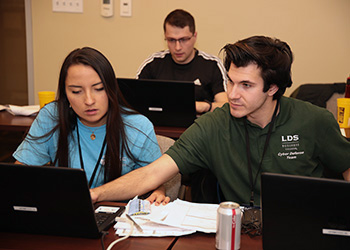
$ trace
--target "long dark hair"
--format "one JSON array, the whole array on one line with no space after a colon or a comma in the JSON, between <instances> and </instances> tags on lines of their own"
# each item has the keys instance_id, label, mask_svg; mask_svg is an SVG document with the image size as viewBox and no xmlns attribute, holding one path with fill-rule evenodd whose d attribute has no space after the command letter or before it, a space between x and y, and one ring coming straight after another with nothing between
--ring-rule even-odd
<instances>
[{"instance_id":1,"label":"long dark hair","mask_svg":"<svg viewBox=\"0 0 350 250\"><path fill-rule=\"evenodd\" d=\"M68 138L73 138L72 132L77 125L77 116L73 109L69 107L69 103L66 92L65 83L69 66L80 64L92 67L100 77L106 92L108 99L108 110L106 115L107 119L106 124L106 142L105 167L104 176L105 182L115 179L121 175L122 163L121 157L124 153L136 162L136 160L129 149L125 132L125 124L122 118L121 114L136 114L126 102L119 89L114 71L107 58L101 53L95 49L86 47L73 51L66 57L61 68L57 94L58 117L57 126L50 132L51 134L58 129L58 145L54 164L65 167L70 165L68 142Z\"/></svg>"}]
</instances>

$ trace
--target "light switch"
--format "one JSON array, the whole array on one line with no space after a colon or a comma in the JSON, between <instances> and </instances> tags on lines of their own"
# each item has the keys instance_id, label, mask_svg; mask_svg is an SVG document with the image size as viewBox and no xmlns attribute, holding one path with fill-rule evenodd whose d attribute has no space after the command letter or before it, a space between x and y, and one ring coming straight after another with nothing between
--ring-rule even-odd
<instances>
[{"instance_id":1,"label":"light switch","mask_svg":"<svg viewBox=\"0 0 350 250\"><path fill-rule=\"evenodd\" d=\"M123 16L128 17L132 16L132 0L120 0L120 16Z\"/></svg>"},{"instance_id":2,"label":"light switch","mask_svg":"<svg viewBox=\"0 0 350 250\"><path fill-rule=\"evenodd\" d=\"M61 12L78 13L83 13L83 0L52 0L52 4L53 12Z\"/></svg>"}]
</instances>

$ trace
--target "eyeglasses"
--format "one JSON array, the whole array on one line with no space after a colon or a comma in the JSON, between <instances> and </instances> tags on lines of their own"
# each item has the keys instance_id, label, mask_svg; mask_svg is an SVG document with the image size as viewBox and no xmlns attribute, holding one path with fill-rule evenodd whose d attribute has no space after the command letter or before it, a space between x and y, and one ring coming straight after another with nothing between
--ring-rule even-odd
<instances>
[{"instance_id":1,"label":"eyeglasses","mask_svg":"<svg viewBox=\"0 0 350 250\"><path fill-rule=\"evenodd\" d=\"M193 36L193 35L190 37L184 37L179 39L169 38L165 38L166 41L170 44L175 45L177 41L178 42L181 44L181 45L187 43Z\"/></svg>"}]
</instances>

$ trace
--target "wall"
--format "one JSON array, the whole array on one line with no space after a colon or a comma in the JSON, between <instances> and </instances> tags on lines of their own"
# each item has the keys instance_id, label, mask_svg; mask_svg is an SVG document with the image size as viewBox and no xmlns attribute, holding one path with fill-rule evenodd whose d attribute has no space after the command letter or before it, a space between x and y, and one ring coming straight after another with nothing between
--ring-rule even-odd
<instances>
[{"instance_id":1,"label":"wall","mask_svg":"<svg viewBox=\"0 0 350 250\"><path fill-rule=\"evenodd\" d=\"M1 57L0 66L0 84L1 88L0 95L0 104L11 104L24 105L28 104L27 73L26 48L25 10L24 1L22 0L0 0L0 53Z\"/></svg>"},{"instance_id":2,"label":"wall","mask_svg":"<svg viewBox=\"0 0 350 250\"><path fill-rule=\"evenodd\" d=\"M34 92L45 90L56 90L60 67L66 55L76 47L92 46L104 53L110 59L118 77L134 77L139 65L152 53L166 48L163 35L162 24L165 17L169 12L177 8L182 8L192 13L196 20L198 35L197 48L212 54L218 55L220 49L226 44L254 35L265 35L279 38L289 43L295 55L295 60L292 68L294 84L285 94L289 95L300 83L318 83L343 82L350 73L350 12L350 0L295 0L291 1L283 0L252 0L248 1L226 0L213 1L205 0L132 0L132 17L119 17L119 0L114 0L114 16L110 18L105 18L100 15L100 1L84 0L84 14L58 13L52 12L52 1L42 0L32 0L33 49L34 59ZM38 104L37 94L35 100Z\"/></svg>"}]
</instances>

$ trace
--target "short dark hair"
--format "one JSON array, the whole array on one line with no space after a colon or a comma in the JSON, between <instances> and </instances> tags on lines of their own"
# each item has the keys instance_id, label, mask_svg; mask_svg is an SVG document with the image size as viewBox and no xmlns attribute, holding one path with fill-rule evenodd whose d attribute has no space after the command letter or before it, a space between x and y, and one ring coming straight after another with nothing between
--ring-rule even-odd
<instances>
[{"instance_id":1,"label":"short dark hair","mask_svg":"<svg viewBox=\"0 0 350 250\"><path fill-rule=\"evenodd\" d=\"M232 62L237 67L245 67L254 62L261 70L261 76L264 81L264 87L263 91L266 92L270 87L273 84L277 85L279 89L274 95L273 99L280 99L283 95L287 87L292 86L291 71L291 65L293 61L293 54L288 44L278 39L262 36L253 36L243 40L240 40L233 44L228 44L224 46L224 66L228 72Z\"/></svg>"},{"instance_id":2,"label":"short dark hair","mask_svg":"<svg viewBox=\"0 0 350 250\"><path fill-rule=\"evenodd\" d=\"M195 22L193 16L188 12L184 10L180 9L176 9L168 14L164 21L163 28L165 33L166 31L166 25L167 23L172 26L183 28L187 26L189 26L189 28L190 32L195 33Z\"/></svg>"}]
</instances>

